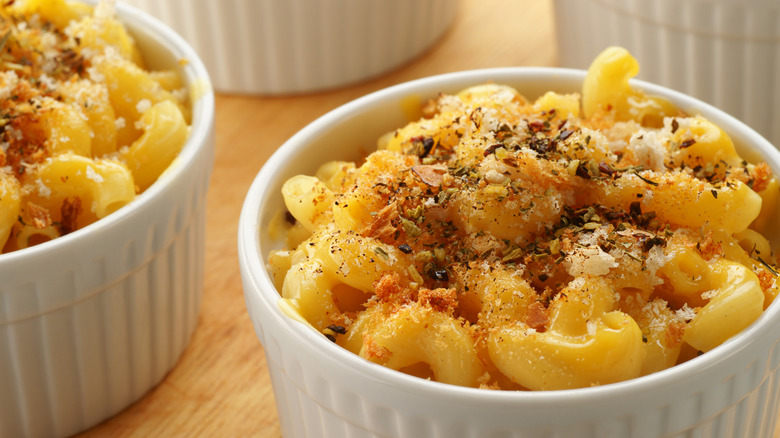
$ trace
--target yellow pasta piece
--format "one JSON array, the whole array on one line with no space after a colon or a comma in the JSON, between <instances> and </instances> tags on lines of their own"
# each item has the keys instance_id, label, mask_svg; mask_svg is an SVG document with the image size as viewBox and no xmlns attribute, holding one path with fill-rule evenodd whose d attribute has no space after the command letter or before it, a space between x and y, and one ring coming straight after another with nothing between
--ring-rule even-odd
<instances>
[{"instance_id":1,"label":"yellow pasta piece","mask_svg":"<svg viewBox=\"0 0 780 438\"><path fill-rule=\"evenodd\" d=\"M316 253L315 257L322 261L324 271L335 278L340 282L363 291L372 291L375 283L387 272L395 272L408 284L409 270L413 265L413 261L407 257L397 248L383 243L377 239L363 237L351 232L341 232L328 237L315 247Z\"/></svg>"},{"instance_id":2,"label":"yellow pasta piece","mask_svg":"<svg viewBox=\"0 0 780 438\"><path fill-rule=\"evenodd\" d=\"M46 99L45 107L41 110L42 126L45 135L49 143L48 147L52 154L58 154L68 152L87 157L92 157L92 141L90 128L83 114L77 106L61 103L51 99Z\"/></svg>"},{"instance_id":3,"label":"yellow pasta piece","mask_svg":"<svg viewBox=\"0 0 780 438\"><path fill-rule=\"evenodd\" d=\"M613 182L602 185L587 195L592 197L593 202L609 206L619 206L628 211L631 204L641 199L641 211L653 211L660 220L692 228L705 226L715 229L721 229L729 233L740 232L747 228L760 213L762 198L741 181L735 180L725 184L714 185L694 178L686 174L660 175L646 171L641 177L631 174L624 175ZM652 192L652 196L644 197L647 192Z\"/></svg>"},{"instance_id":4,"label":"yellow pasta piece","mask_svg":"<svg viewBox=\"0 0 780 438\"><path fill-rule=\"evenodd\" d=\"M4 246L19 215L21 207L21 199L20 186L18 182L15 178L0 170L0 253Z\"/></svg>"},{"instance_id":5,"label":"yellow pasta piece","mask_svg":"<svg viewBox=\"0 0 780 438\"><path fill-rule=\"evenodd\" d=\"M392 210L392 206L388 205L386 197L374 191L375 183L390 175L398 169L410 168L419 162L415 159L393 152L385 150L371 155L363 165L349 179L354 182L355 188L339 197L333 208L333 221L340 229L361 232L374 221L377 214L384 209Z\"/></svg>"},{"instance_id":6,"label":"yellow pasta piece","mask_svg":"<svg viewBox=\"0 0 780 438\"><path fill-rule=\"evenodd\" d=\"M570 118L578 118L580 114L580 96L577 94L561 94L550 91L538 98L534 103L534 110L538 112L544 112L552 115L551 120L555 120L559 121L566 120Z\"/></svg>"},{"instance_id":7,"label":"yellow pasta piece","mask_svg":"<svg viewBox=\"0 0 780 438\"><path fill-rule=\"evenodd\" d=\"M457 207L460 214L459 218L465 218L463 226L467 231L472 232L483 230L500 239L510 239L520 242L525 242L534 234L542 230L559 219L561 212L561 204L560 199L555 199L561 194L553 194L550 202L541 203L537 199L545 192L534 186L530 186L516 193L502 185L489 185L481 190L460 192L457 196Z\"/></svg>"},{"instance_id":8,"label":"yellow pasta piece","mask_svg":"<svg viewBox=\"0 0 780 438\"><path fill-rule=\"evenodd\" d=\"M316 178L323 182L328 189L335 193L343 193L345 189L354 183L356 168L355 164L351 162L339 161L331 161L319 167L315 174Z\"/></svg>"},{"instance_id":9,"label":"yellow pasta piece","mask_svg":"<svg viewBox=\"0 0 780 438\"><path fill-rule=\"evenodd\" d=\"M117 139L116 116L108 97L108 92L105 85L82 80L64 83L60 88L64 101L73 105L78 106L86 117L86 122L91 132L90 136L91 152L91 157L100 157L117 151ZM67 118L62 121L67 123Z\"/></svg>"},{"instance_id":10,"label":"yellow pasta piece","mask_svg":"<svg viewBox=\"0 0 780 438\"><path fill-rule=\"evenodd\" d=\"M357 232L361 231L366 225L371 223L376 212L381 211L385 206L382 198L357 191L353 191L343 196L339 197L338 201L334 203L332 213L334 222L339 229L347 230Z\"/></svg>"},{"instance_id":11,"label":"yellow pasta piece","mask_svg":"<svg viewBox=\"0 0 780 438\"><path fill-rule=\"evenodd\" d=\"M175 70L161 70L159 71L153 71L149 72L150 77L160 84L161 87L167 91L172 92L184 89L181 77Z\"/></svg>"},{"instance_id":12,"label":"yellow pasta piece","mask_svg":"<svg viewBox=\"0 0 780 438\"><path fill-rule=\"evenodd\" d=\"M764 278L762 289L764 293L764 308L768 307L777 295L778 291L776 268L768 269L767 264L772 263L773 255L769 242L761 235L752 230L748 229L740 233L728 234L722 231L716 231L712 233L713 240L719 244L723 254L723 260L735 262L751 270L757 275L761 274ZM773 279L771 284L767 284L769 278Z\"/></svg>"},{"instance_id":13,"label":"yellow pasta piece","mask_svg":"<svg viewBox=\"0 0 780 438\"><path fill-rule=\"evenodd\" d=\"M88 5L84 3L74 1L56 0L28 0L21 2L17 2L13 5L23 14L29 16L37 14L44 20L54 24L58 29L63 30L72 22L80 19L92 13L92 8Z\"/></svg>"},{"instance_id":14,"label":"yellow pasta piece","mask_svg":"<svg viewBox=\"0 0 780 438\"><path fill-rule=\"evenodd\" d=\"M48 197L37 197L37 202L46 206L53 200L54 204L49 209L53 212L59 210L62 199L70 197L80 198L85 211L93 213L96 218L101 218L115 211L130 202L135 197L135 193L132 176L127 168L117 161L105 160L94 160L81 156L69 153L59 155L42 164L39 168L36 175L40 180L42 185L52 192Z\"/></svg>"},{"instance_id":15,"label":"yellow pasta piece","mask_svg":"<svg viewBox=\"0 0 780 438\"><path fill-rule=\"evenodd\" d=\"M285 182L282 188L282 193L286 207L293 217L303 225L308 231L313 231L317 226L331 220L332 207L335 200L334 194L331 191L325 184L315 177L299 175L291 178Z\"/></svg>"},{"instance_id":16,"label":"yellow pasta piece","mask_svg":"<svg viewBox=\"0 0 780 438\"><path fill-rule=\"evenodd\" d=\"M641 332L635 321L627 314L614 310L613 293L606 285L596 280L586 280L584 285L570 285L552 302L550 311L552 321L549 329L542 333L511 324L493 329L490 333L488 344L491 361L505 374L524 387L534 390L543 390L576 388L615 382L639 376L642 368L645 353Z\"/></svg>"},{"instance_id":17,"label":"yellow pasta piece","mask_svg":"<svg viewBox=\"0 0 780 438\"><path fill-rule=\"evenodd\" d=\"M16 244L15 249L22 249L36 245L56 238L61 236L61 233L53 226L49 226L42 228L29 225L19 225L15 234L16 236L15 242Z\"/></svg>"},{"instance_id":18,"label":"yellow pasta piece","mask_svg":"<svg viewBox=\"0 0 780 438\"><path fill-rule=\"evenodd\" d=\"M416 152L421 155L426 149L429 153L437 148L450 149L458 142L458 125L451 125L449 120L446 115L438 115L431 119L426 119L422 122L408 125L382 138L381 143L381 149L386 149L395 152Z\"/></svg>"},{"instance_id":19,"label":"yellow pasta piece","mask_svg":"<svg viewBox=\"0 0 780 438\"><path fill-rule=\"evenodd\" d=\"M706 352L716 347L751 324L763 311L764 296L757 277L750 269L738 263L722 260L712 266L712 283L718 287L707 294L713 296L697 313L694 319L690 322L683 339L689 344L698 350Z\"/></svg>"},{"instance_id":20,"label":"yellow pasta piece","mask_svg":"<svg viewBox=\"0 0 780 438\"><path fill-rule=\"evenodd\" d=\"M500 239L507 239L522 242L558 221L562 212L564 194L555 190L550 190L553 179L535 160L520 159L515 162L513 167L503 166L499 152L494 160L491 156L484 160L479 169L479 174L483 175L487 183L484 187L466 188L453 196L454 206L459 211L456 220L462 221L462 227L470 233L480 229ZM545 202L539 202L545 197Z\"/></svg>"},{"instance_id":21,"label":"yellow pasta piece","mask_svg":"<svg viewBox=\"0 0 780 438\"><path fill-rule=\"evenodd\" d=\"M644 125L662 127L664 117L673 116L678 112L668 101L660 98L647 96L642 92L631 88L629 80L639 72L639 64L628 51L620 47L609 47L599 54L591 64L583 84L582 95L583 113L585 117L591 117L599 111L613 111L618 120L635 120Z\"/></svg>"},{"instance_id":22,"label":"yellow pasta piece","mask_svg":"<svg viewBox=\"0 0 780 438\"><path fill-rule=\"evenodd\" d=\"M640 374L645 375L672 367L678 362L683 345L682 338L687 324L669 307L667 302L658 298L646 302L641 296L634 296L622 303L620 307L634 319L642 332L645 353Z\"/></svg>"},{"instance_id":23,"label":"yellow pasta piece","mask_svg":"<svg viewBox=\"0 0 780 438\"><path fill-rule=\"evenodd\" d=\"M518 272L499 265L500 266L471 266L459 274L459 281L464 285L464 292L459 297L462 316L472 322L481 321L491 326L502 324L514 321L525 321L528 315L528 307L539 299L536 292Z\"/></svg>"},{"instance_id":24,"label":"yellow pasta piece","mask_svg":"<svg viewBox=\"0 0 780 438\"><path fill-rule=\"evenodd\" d=\"M484 371L478 357L476 348L468 330L450 316L418 303L413 303L387 315L365 312L361 317L365 322L358 322L358 327L370 326L363 334L359 341L353 334L353 339L358 341L360 348L358 354L370 360L398 370L420 363L428 365L437 381L464 386L478 386L478 380Z\"/></svg>"},{"instance_id":25,"label":"yellow pasta piece","mask_svg":"<svg viewBox=\"0 0 780 438\"><path fill-rule=\"evenodd\" d=\"M513 111L507 111L508 108L518 108L526 104L528 100L515 89L507 85L495 84L482 84L469 87L457 93L456 96L465 104L472 108L483 107L493 108L510 114Z\"/></svg>"},{"instance_id":26,"label":"yellow pasta piece","mask_svg":"<svg viewBox=\"0 0 780 438\"><path fill-rule=\"evenodd\" d=\"M772 228L775 224L775 219L780 211L780 180L773 176L769 181L766 188L758 193L762 201L761 206L761 210L758 216L751 225L752 228L763 234L768 234L772 232Z\"/></svg>"},{"instance_id":27,"label":"yellow pasta piece","mask_svg":"<svg viewBox=\"0 0 780 438\"><path fill-rule=\"evenodd\" d=\"M288 271L292 268L291 257L292 252L289 250L277 250L270 253L268 259L268 263L273 279L274 285L278 290L282 290L284 281Z\"/></svg>"},{"instance_id":28,"label":"yellow pasta piece","mask_svg":"<svg viewBox=\"0 0 780 438\"><path fill-rule=\"evenodd\" d=\"M143 60L134 40L127 30L116 17L114 11L114 4L110 2L101 2L96 6L94 14L83 16L78 20L71 23L68 28L68 33L79 41L80 46L98 53L103 53L108 50L115 50L124 58L139 66L143 66Z\"/></svg>"},{"instance_id":29,"label":"yellow pasta piece","mask_svg":"<svg viewBox=\"0 0 780 438\"><path fill-rule=\"evenodd\" d=\"M733 236L738 242L740 247L748 254L753 257L760 257L767 260L771 260L772 256L772 250L769 242L763 235L752 229L749 228L739 233L735 233ZM740 260L735 260L744 265L745 258L741 258Z\"/></svg>"},{"instance_id":30,"label":"yellow pasta piece","mask_svg":"<svg viewBox=\"0 0 780 438\"><path fill-rule=\"evenodd\" d=\"M139 190L143 191L156 181L163 172L168 168L180 151L186 140L189 132L188 127L178 106L170 101L162 101L149 108L142 116L140 121L144 134L125 151L121 151L121 156L126 162L132 173Z\"/></svg>"},{"instance_id":31,"label":"yellow pasta piece","mask_svg":"<svg viewBox=\"0 0 780 438\"><path fill-rule=\"evenodd\" d=\"M336 281L330 276L324 273L321 264L316 261L305 261L291 267L284 280L281 294L302 317L318 330L322 330L333 322L331 315L335 315L338 310L332 296L332 288L336 285Z\"/></svg>"},{"instance_id":32,"label":"yellow pasta piece","mask_svg":"<svg viewBox=\"0 0 780 438\"><path fill-rule=\"evenodd\" d=\"M122 122L117 124L117 142L119 147L132 145L144 132L141 126L135 125L149 109L160 102L169 101L179 106L179 104L171 93L167 91L143 69L131 61L111 53L107 53L93 58L94 78L107 86L110 101L117 117ZM180 106L179 111L183 114Z\"/></svg>"},{"instance_id":33,"label":"yellow pasta piece","mask_svg":"<svg viewBox=\"0 0 780 438\"><path fill-rule=\"evenodd\" d=\"M698 307L705 304L705 300L701 297L702 293L713 287L711 281L710 268L707 262L698 252L691 248L683 247L675 249L670 260L659 269L659 273L669 285L670 289L666 291L662 289L660 292L663 298L669 301L678 308L686 304L692 307Z\"/></svg>"},{"instance_id":34,"label":"yellow pasta piece","mask_svg":"<svg viewBox=\"0 0 780 438\"><path fill-rule=\"evenodd\" d=\"M700 116L686 118L674 118L671 123L674 124L672 139L676 148L672 157L675 166L685 165L692 168L711 166L713 174L722 177L730 167L738 167L742 161L739 156L731 139L722 129Z\"/></svg>"}]
</instances>

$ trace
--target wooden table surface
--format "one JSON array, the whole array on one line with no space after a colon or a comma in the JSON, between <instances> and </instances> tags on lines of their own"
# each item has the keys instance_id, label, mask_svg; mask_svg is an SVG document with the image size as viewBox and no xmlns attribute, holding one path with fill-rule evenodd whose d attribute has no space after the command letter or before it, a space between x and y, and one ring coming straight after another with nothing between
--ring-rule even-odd
<instances>
[{"instance_id":1,"label":"wooden table surface","mask_svg":"<svg viewBox=\"0 0 780 438\"><path fill-rule=\"evenodd\" d=\"M263 351L246 312L239 272L236 239L240 208L251 181L274 150L299 129L333 108L370 92L398 83L430 75L469 69L510 66L555 66L557 62L552 0L462 0L453 27L427 52L409 63L372 80L326 92L280 97L216 95L216 159L208 199L205 287L199 322L190 344L177 364L158 387L116 416L83 433L78 437L149 437L153 436L220 437L280 437L281 433Z\"/></svg>"}]
</instances>

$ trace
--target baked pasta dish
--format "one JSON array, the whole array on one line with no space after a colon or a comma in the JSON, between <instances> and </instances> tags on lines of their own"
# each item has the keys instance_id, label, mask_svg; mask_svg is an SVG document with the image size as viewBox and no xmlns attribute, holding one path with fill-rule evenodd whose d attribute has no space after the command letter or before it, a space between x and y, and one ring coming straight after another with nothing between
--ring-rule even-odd
<instances>
[{"instance_id":1,"label":"baked pasta dish","mask_svg":"<svg viewBox=\"0 0 780 438\"><path fill-rule=\"evenodd\" d=\"M286 249L272 251L268 262L286 312L308 323L330 340L370 361L423 378L463 386L511 390L555 390L608 384L660 371L710 351L752 323L778 294L777 262L766 235L780 196L780 185L766 163L744 161L725 131L701 116L687 114L666 101L631 88L628 80L638 72L638 62L624 49L610 47L589 67L580 95L549 92L531 101L507 85L479 84L453 95L443 94L421 105L421 118L378 139L378 149L359 163L334 161L323 164L313 176L294 176L282 188L286 209L272 227L286 236Z\"/></svg>"},{"instance_id":2,"label":"baked pasta dish","mask_svg":"<svg viewBox=\"0 0 780 438\"><path fill-rule=\"evenodd\" d=\"M0 182L0 250L9 252L50 240L77 230L119 209L151 185L172 162L186 141L189 117L183 85L177 71L148 71L132 37L116 17L113 2L103 2L94 7L85 4L60 0L3 1L0 10Z\"/></svg>"}]
</instances>

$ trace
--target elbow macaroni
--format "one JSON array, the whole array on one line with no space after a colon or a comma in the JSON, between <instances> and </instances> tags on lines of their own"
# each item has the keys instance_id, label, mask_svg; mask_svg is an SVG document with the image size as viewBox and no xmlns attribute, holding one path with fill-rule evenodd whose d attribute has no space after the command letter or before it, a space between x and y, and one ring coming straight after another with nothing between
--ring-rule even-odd
<instances>
[{"instance_id":1,"label":"elbow macaroni","mask_svg":"<svg viewBox=\"0 0 780 438\"><path fill-rule=\"evenodd\" d=\"M126 205L155 181L173 161L185 142L189 131L188 112L180 79L175 71L153 72L146 70L134 40L114 14L112 3L104 2L94 7L65 0L27 0L8 3L1 8L7 24L0 49L5 59L0 77L0 145L0 252L9 252L50 240L88 225Z\"/></svg>"},{"instance_id":2,"label":"elbow macaroni","mask_svg":"<svg viewBox=\"0 0 780 438\"><path fill-rule=\"evenodd\" d=\"M702 117L686 115L666 101L630 88L628 79L639 70L636 61L623 49L609 48L591 64L580 96L548 93L531 102L507 85L479 85L429 102L422 111L425 117L379 138L379 148L362 163L327 162L312 176L294 176L281 188L287 211L288 249L272 252L268 263L282 296L280 304L342 347L366 359L412 375L458 385L498 389L553 390L608 384L659 371L717 347L752 323L777 295L777 259L764 233L778 203L780 185L764 163L749 164L740 157L727 133Z\"/></svg>"}]
</instances>

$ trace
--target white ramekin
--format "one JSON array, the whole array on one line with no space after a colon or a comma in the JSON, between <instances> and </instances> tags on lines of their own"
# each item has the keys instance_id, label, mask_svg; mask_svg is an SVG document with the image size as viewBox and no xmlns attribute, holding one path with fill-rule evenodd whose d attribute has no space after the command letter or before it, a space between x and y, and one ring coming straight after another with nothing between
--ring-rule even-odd
<instances>
[{"instance_id":1,"label":"white ramekin","mask_svg":"<svg viewBox=\"0 0 780 438\"><path fill-rule=\"evenodd\" d=\"M564 67L587 68L590 61L607 46L618 45L627 48L639 61L641 68L638 78L667 86L703 100L737 117L780 147L780 83L780 2L772 0L556 0L554 4L559 51L559 64Z\"/></svg>"},{"instance_id":2,"label":"white ramekin","mask_svg":"<svg viewBox=\"0 0 780 438\"><path fill-rule=\"evenodd\" d=\"M459 2L455 0L231 0L217 2L210 0L190 0L183 2L148 0L122 0L145 10L161 19L182 35L199 53L210 73L216 90L220 92L275 95L319 91L365 80L399 66L424 52L448 29L456 14Z\"/></svg>"},{"instance_id":3,"label":"white ramekin","mask_svg":"<svg viewBox=\"0 0 780 438\"><path fill-rule=\"evenodd\" d=\"M249 190L241 213L238 235L239 258L247 308L266 355L284 437L391 437L534 438L765 437L771 437L778 412L780 353L780 303L773 304L752 326L712 351L676 367L630 381L593 388L543 392L492 391L453 386L415 378L369 362L337 346L309 327L285 315L278 305L279 296L266 269L268 252L280 246L267 235L267 228L274 215L284 208L279 187L294 174L313 174L319 164L332 159L358 159L361 151L370 150L380 135L405 124L404 107L410 96L426 98L489 81L511 85L531 99L545 91L574 92L580 90L585 71L548 68L506 68L454 73L409 82L370 94L322 116L289 139L264 165ZM633 81L633 86L670 99L687 112L703 114L726 130L749 160L764 159L780 175L780 153L754 131L726 113L693 98L645 82Z\"/></svg>"},{"instance_id":4,"label":"white ramekin","mask_svg":"<svg viewBox=\"0 0 780 438\"><path fill-rule=\"evenodd\" d=\"M206 193L213 164L214 144L214 98L206 69L193 50L177 34L149 15L124 5L117 5L118 16L134 35L151 68L178 68L189 88L193 107L190 138L166 174L129 204L109 216L71 234L31 248L0 255L0 438L70 436L102 421L129 405L154 387L175 364L188 343L197 322L203 286Z\"/></svg>"}]
</instances>

